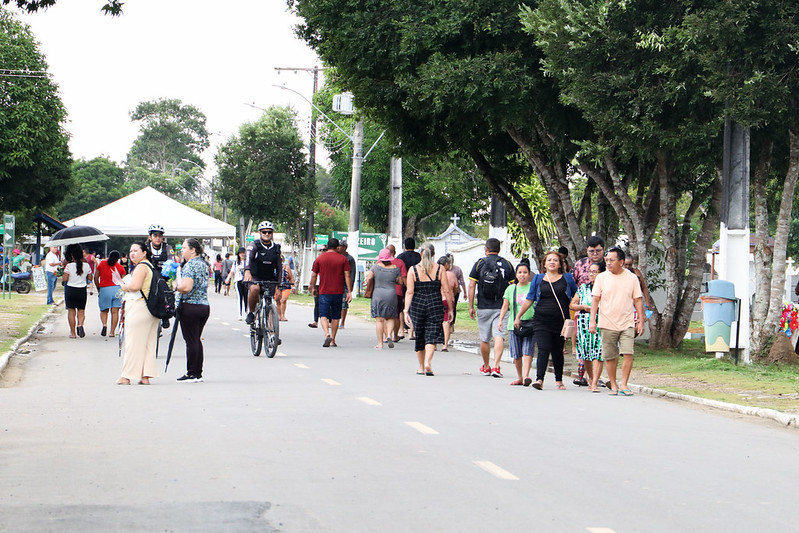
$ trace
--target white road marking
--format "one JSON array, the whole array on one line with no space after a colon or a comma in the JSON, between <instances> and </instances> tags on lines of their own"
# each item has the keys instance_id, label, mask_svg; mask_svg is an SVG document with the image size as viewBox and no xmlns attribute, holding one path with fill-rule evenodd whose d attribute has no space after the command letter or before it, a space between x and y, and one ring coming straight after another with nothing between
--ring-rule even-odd
<instances>
[{"instance_id":1,"label":"white road marking","mask_svg":"<svg viewBox=\"0 0 799 533\"><path fill-rule=\"evenodd\" d=\"M231 325L227 322L221 322L221 325L225 326L229 326Z\"/></svg>"},{"instance_id":2,"label":"white road marking","mask_svg":"<svg viewBox=\"0 0 799 533\"><path fill-rule=\"evenodd\" d=\"M423 424L418 422L406 421L405 423L409 426L415 429L423 434L435 435L439 434L437 431Z\"/></svg>"},{"instance_id":3,"label":"white road marking","mask_svg":"<svg viewBox=\"0 0 799 533\"><path fill-rule=\"evenodd\" d=\"M295 363L294 366L298 367L299 368L306 369L310 368L306 365L301 363Z\"/></svg>"},{"instance_id":4,"label":"white road marking","mask_svg":"<svg viewBox=\"0 0 799 533\"><path fill-rule=\"evenodd\" d=\"M218 317L211 317L215 320L222 320Z\"/></svg>"},{"instance_id":5,"label":"white road marking","mask_svg":"<svg viewBox=\"0 0 799 533\"><path fill-rule=\"evenodd\" d=\"M358 397L357 399L368 405L379 406L383 405L381 403L377 401L367 397Z\"/></svg>"},{"instance_id":6,"label":"white road marking","mask_svg":"<svg viewBox=\"0 0 799 533\"><path fill-rule=\"evenodd\" d=\"M276 352L276 356L279 357L285 357L288 356L284 353L280 352Z\"/></svg>"},{"instance_id":7,"label":"white road marking","mask_svg":"<svg viewBox=\"0 0 799 533\"><path fill-rule=\"evenodd\" d=\"M250 336L249 334L245 334L242 336L249 338Z\"/></svg>"},{"instance_id":8,"label":"white road marking","mask_svg":"<svg viewBox=\"0 0 799 533\"><path fill-rule=\"evenodd\" d=\"M603 527L597 528L590 527L586 528L589 533L615 533L615 531L609 528L605 528Z\"/></svg>"},{"instance_id":9,"label":"white road marking","mask_svg":"<svg viewBox=\"0 0 799 533\"><path fill-rule=\"evenodd\" d=\"M239 328L232 328L232 331L241 331L241 329Z\"/></svg>"},{"instance_id":10,"label":"white road marking","mask_svg":"<svg viewBox=\"0 0 799 533\"><path fill-rule=\"evenodd\" d=\"M514 475L506 470L503 469L492 462L488 461L474 461L474 465L475 464L483 469L489 473L501 479L508 480L518 480L519 478Z\"/></svg>"},{"instance_id":11,"label":"white road marking","mask_svg":"<svg viewBox=\"0 0 799 533\"><path fill-rule=\"evenodd\" d=\"M330 385L339 385L341 384L332 379L328 378L322 378L322 381Z\"/></svg>"}]
</instances>

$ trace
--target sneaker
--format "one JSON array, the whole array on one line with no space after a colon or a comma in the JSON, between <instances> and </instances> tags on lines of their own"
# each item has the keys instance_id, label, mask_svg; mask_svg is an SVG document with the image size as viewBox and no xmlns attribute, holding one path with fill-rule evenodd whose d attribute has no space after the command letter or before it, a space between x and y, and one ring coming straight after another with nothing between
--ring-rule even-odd
<instances>
[{"instance_id":1,"label":"sneaker","mask_svg":"<svg viewBox=\"0 0 799 533\"><path fill-rule=\"evenodd\" d=\"M176 379L178 380L175 381L182 382L202 382L203 380L202 376L199 376L199 377L186 374Z\"/></svg>"},{"instance_id":2,"label":"sneaker","mask_svg":"<svg viewBox=\"0 0 799 533\"><path fill-rule=\"evenodd\" d=\"M494 377L500 378L504 378L500 370L500 367L495 367L490 370L490 375Z\"/></svg>"},{"instance_id":3,"label":"sneaker","mask_svg":"<svg viewBox=\"0 0 799 533\"><path fill-rule=\"evenodd\" d=\"M245 322L249 325L250 325L254 322L255 316L254 318L254 313L250 312L248 312L246 316Z\"/></svg>"},{"instance_id":4,"label":"sneaker","mask_svg":"<svg viewBox=\"0 0 799 533\"><path fill-rule=\"evenodd\" d=\"M480 373L484 376L490 376L491 374L491 368L485 365L482 365L480 369Z\"/></svg>"}]
</instances>

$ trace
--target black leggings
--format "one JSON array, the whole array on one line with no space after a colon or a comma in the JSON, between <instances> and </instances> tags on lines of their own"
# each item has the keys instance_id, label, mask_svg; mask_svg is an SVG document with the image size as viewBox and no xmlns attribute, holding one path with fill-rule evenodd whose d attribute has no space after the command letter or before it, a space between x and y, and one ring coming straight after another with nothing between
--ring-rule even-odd
<instances>
[{"instance_id":1,"label":"black leggings","mask_svg":"<svg viewBox=\"0 0 799 533\"><path fill-rule=\"evenodd\" d=\"M221 271L214 271L215 292L218 293L220 292L222 287L223 281Z\"/></svg>"},{"instance_id":2,"label":"black leggings","mask_svg":"<svg viewBox=\"0 0 799 533\"><path fill-rule=\"evenodd\" d=\"M535 341L537 345L536 376L536 380L543 381L547 370L548 362L551 356L556 381L562 381L563 375L564 359L563 350L565 339L558 333L554 333L547 328L536 328L535 333Z\"/></svg>"},{"instance_id":3,"label":"black leggings","mask_svg":"<svg viewBox=\"0 0 799 533\"><path fill-rule=\"evenodd\" d=\"M201 337L204 326L209 318L210 310L210 306L206 304L198 304L182 303L181 310L180 324L183 337L186 345L187 367L187 374L191 376L201 377L203 370L204 352Z\"/></svg>"},{"instance_id":4,"label":"black leggings","mask_svg":"<svg viewBox=\"0 0 799 533\"><path fill-rule=\"evenodd\" d=\"M239 295L239 315L243 315L244 312L247 311L248 304L247 300L248 296L248 289L245 285L243 280L239 280L241 281L236 282L237 291Z\"/></svg>"}]
</instances>

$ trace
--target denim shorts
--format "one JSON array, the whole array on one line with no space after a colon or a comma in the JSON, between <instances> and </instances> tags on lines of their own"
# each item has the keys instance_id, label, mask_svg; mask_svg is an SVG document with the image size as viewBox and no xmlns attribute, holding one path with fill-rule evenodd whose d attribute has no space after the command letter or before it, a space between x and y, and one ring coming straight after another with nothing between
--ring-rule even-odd
<instances>
[{"instance_id":1,"label":"denim shorts","mask_svg":"<svg viewBox=\"0 0 799 533\"><path fill-rule=\"evenodd\" d=\"M534 353L534 335L523 337L517 336L515 330L511 329L509 332L509 341L510 355L512 360L516 360L524 355L533 357Z\"/></svg>"},{"instance_id":2,"label":"denim shorts","mask_svg":"<svg viewBox=\"0 0 799 533\"><path fill-rule=\"evenodd\" d=\"M98 298L99 307L102 312L111 308L121 308L121 298L117 298L116 296L120 289L119 287L114 285L115 286L101 287L99 291Z\"/></svg>"},{"instance_id":3,"label":"denim shorts","mask_svg":"<svg viewBox=\"0 0 799 533\"><path fill-rule=\"evenodd\" d=\"M319 294L319 316L328 318L328 320L340 320L341 318L342 304L343 298L341 294Z\"/></svg>"}]
</instances>

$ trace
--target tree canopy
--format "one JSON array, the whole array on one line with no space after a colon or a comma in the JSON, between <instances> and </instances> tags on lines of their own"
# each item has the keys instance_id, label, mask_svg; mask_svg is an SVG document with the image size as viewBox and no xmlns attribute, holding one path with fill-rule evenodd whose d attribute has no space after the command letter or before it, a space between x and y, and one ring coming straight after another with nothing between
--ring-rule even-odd
<instances>
[{"instance_id":1,"label":"tree canopy","mask_svg":"<svg viewBox=\"0 0 799 533\"><path fill-rule=\"evenodd\" d=\"M15 4L20 8L30 12L35 12L41 9L46 9L56 4L57 0L0 0L3 5ZM116 15L120 15L122 12L122 6L125 4L119 0L109 0L108 2L102 5L101 10L107 14Z\"/></svg>"},{"instance_id":2,"label":"tree canopy","mask_svg":"<svg viewBox=\"0 0 799 533\"><path fill-rule=\"evenodd\" d=\"M268 109L257 122L242 124L238 134L221 147L216 157L218 169L218 190L221 198L245 217L255 220L267 219L293 230L298 236L303 213L309 202L315 202L316 192L303 148L304 144L296 125L296 115L290 108L273 106Z\"/></svg>"},{"instance_id":3,"label":"tree canopy","mask_svg":"<svg viewBox=\"0 0 799 533\"><path fill-rule=\"evenodd\" d=\"M114 162L104 157L97 157L90 160L79 160L72 163L72 175L75 183L58 208L58 217L62 220L68 220L92 211L127 195L129 191L125 184L123 169Z\"/></svg>"},{"instance_id":4,"label":"tree canopy","mask_svg":"<svg viewBox=\"0 0 799 533\"><path fill-rule=\"evenodd\" d=\"M10 211L26 208L48 208L64 197L70 185L70 167L71 157L68 147L68 135L63 126L66 120L66 112L58 94L58 89L47 72L48 67L28 26L20 22L5 9L0 9L0 73L0 209Z\"/></svg>"}]
</instances>

